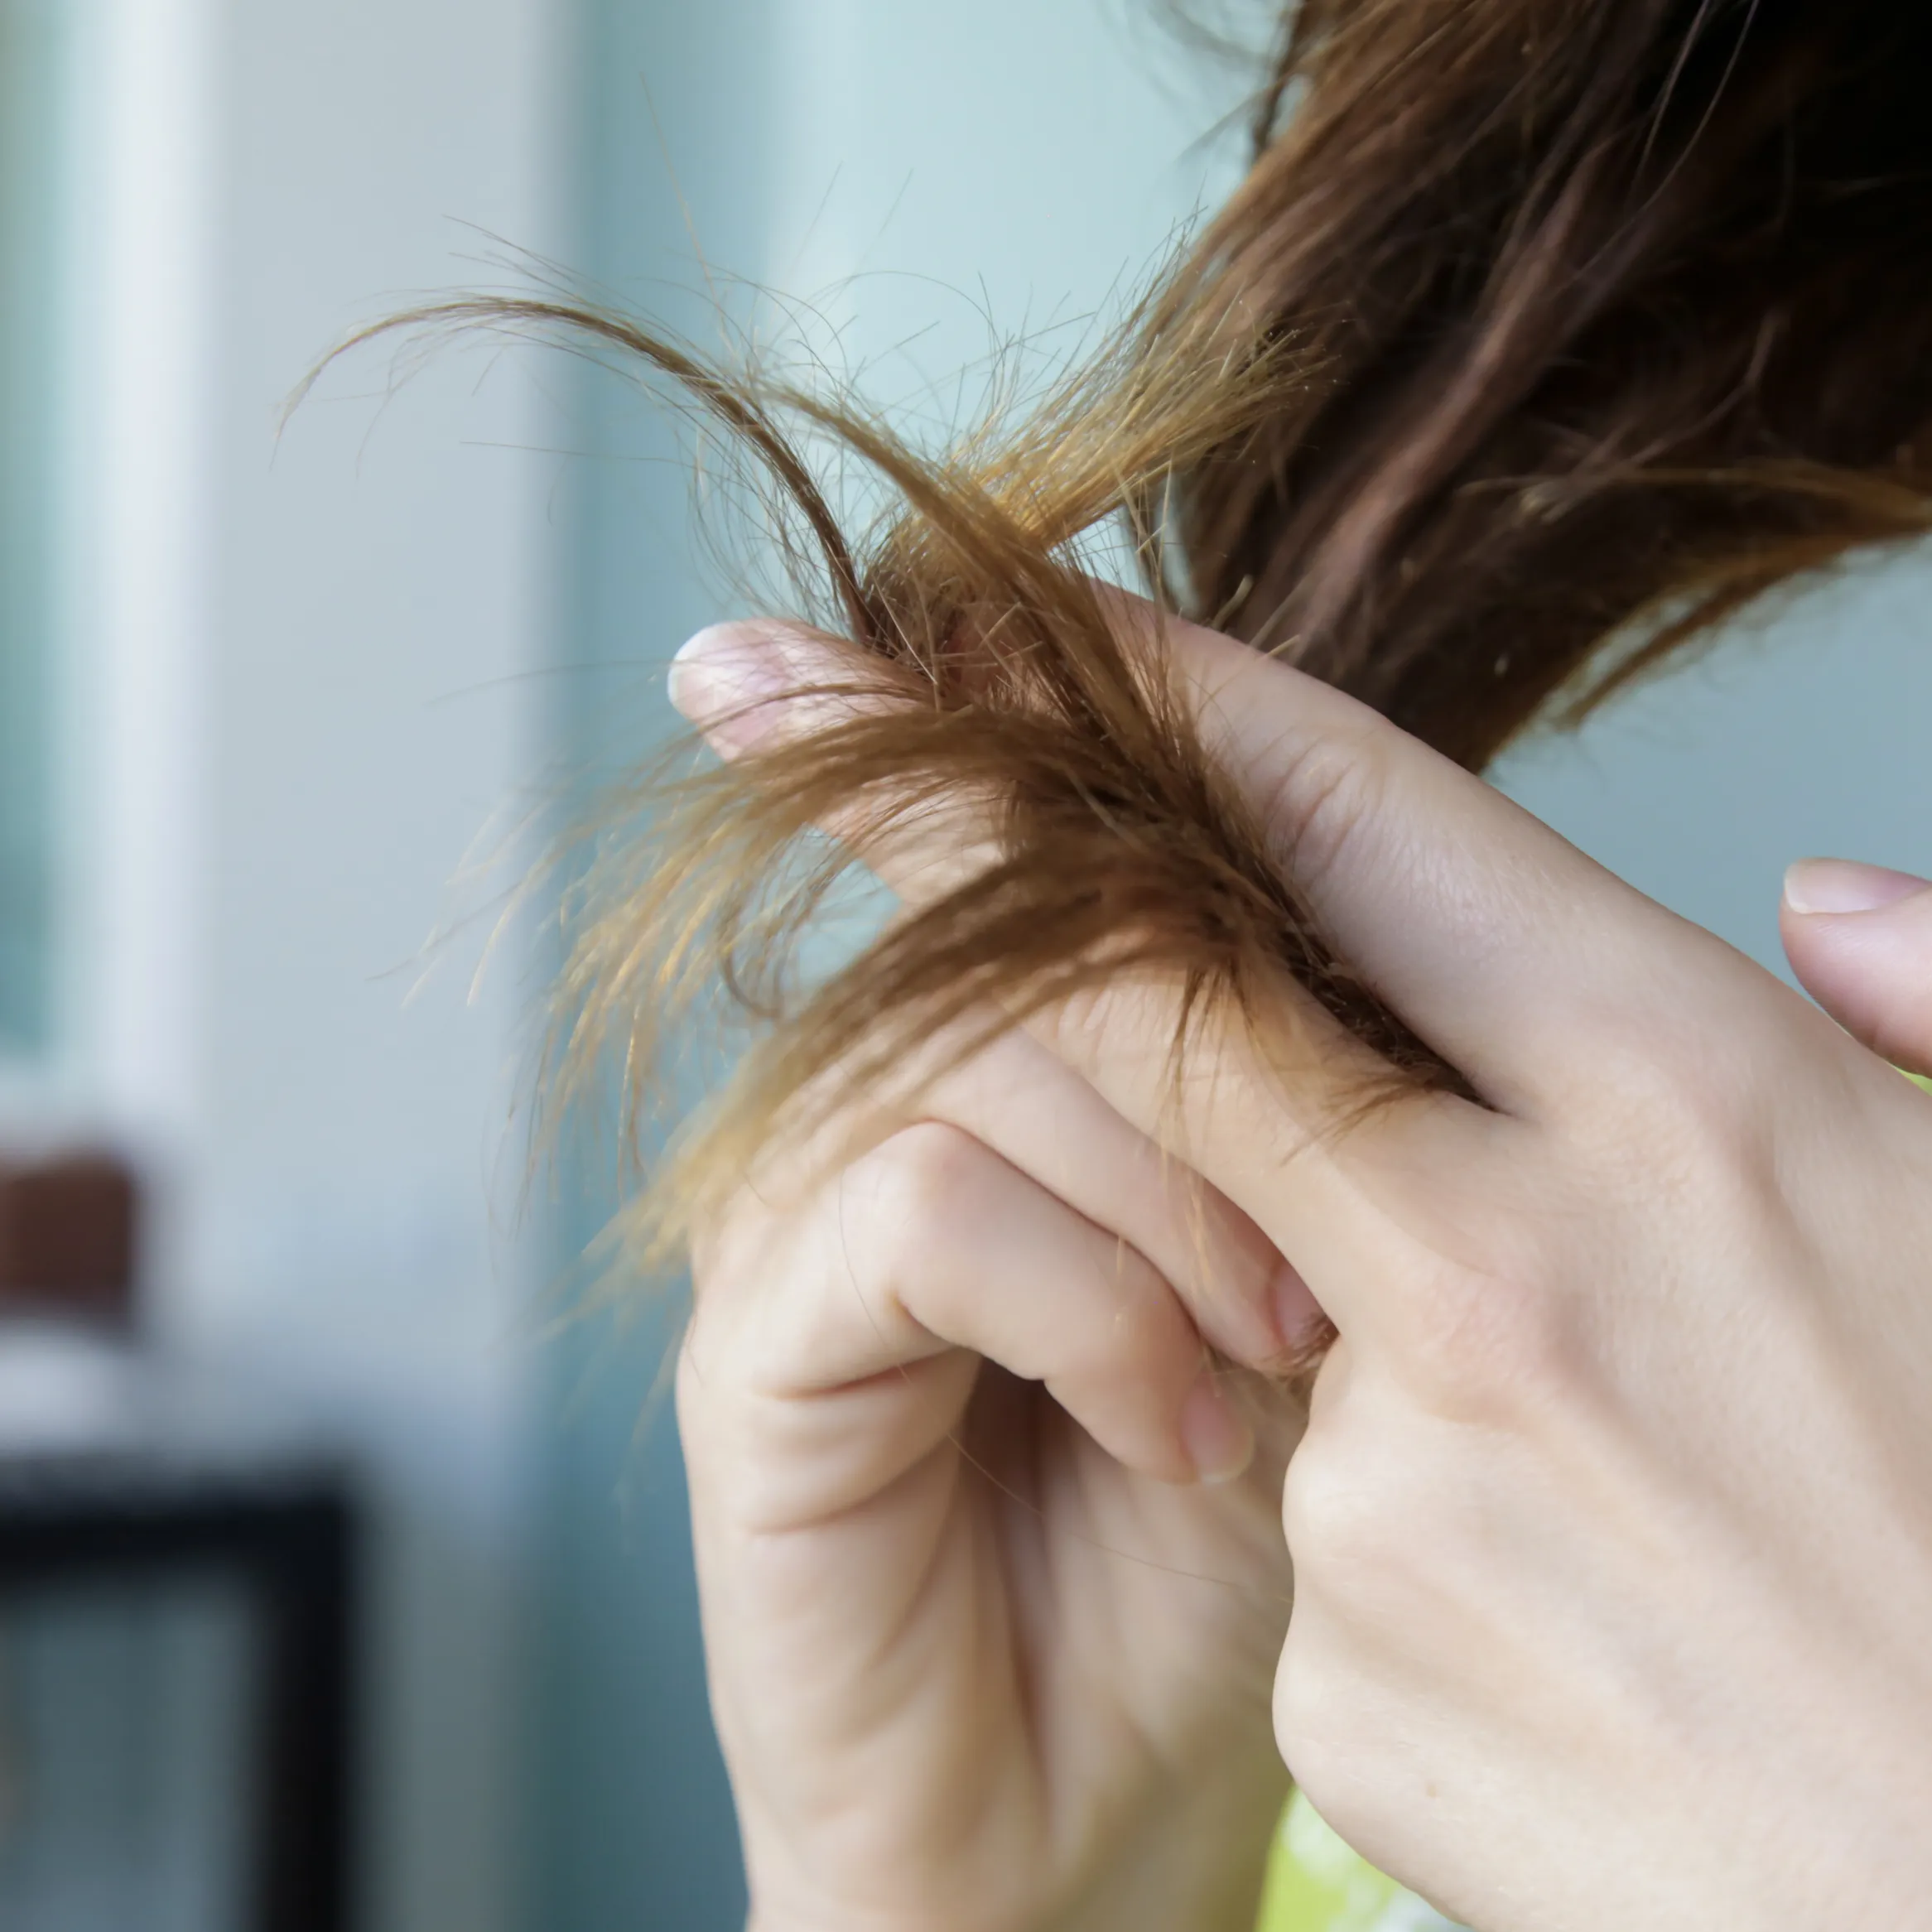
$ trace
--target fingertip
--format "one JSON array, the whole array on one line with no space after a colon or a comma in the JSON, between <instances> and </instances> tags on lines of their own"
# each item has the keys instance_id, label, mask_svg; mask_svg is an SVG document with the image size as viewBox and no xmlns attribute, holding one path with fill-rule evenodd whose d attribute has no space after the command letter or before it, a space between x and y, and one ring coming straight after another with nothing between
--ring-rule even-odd
<instances>
[{"instance_id":1,"label":"fingertip","mask_svg":"<svg viewBox=\"0 0 1932 1932\"><path fill-rule=\"evenodd\" d=\"M1919 893L1932 889L1932 881L1893 869L1837 859L1806 858L1794 862L1785 871L1783 889L1784 908L1804 918L1820 914L1854 915L1881 911Z\"/></svg>"},{"instance_id":2,"label":"fingertip","mask_svg":"<svg viewBox=\"0 0 1932 1932\"><path fill-rule=\"evenodd\" d=\"M1799 981L1827 1013L1867 1048L1906 1070L1924 1070L1932 1058L1932 882L1896 870L1837 860L1804 860L1788 870L1779 923L1785 950Z\"/></svg>"},{"instance_id":3,"label":"fingertip","mask_svg":"<svg viewBox=\"0 0 1932 1932\"><path fill-rule=\"evenodd\" d=\"M742 750L765 735L773 722L769 709L788 696L796 682L779 628L763 623L728 622L707 626L693 635L674 655L667 677L667 693L672 706L724 754Z\"/></svg>"},{"instance_id":4,"label":"fingertip","mask_svg":"<svg viewBox=\"0 0 1932 1932\"><path fill-rule=\"evenodd\" d=\"M1217 1372L1211 1366L1202 1372L1188 1394L1182 1411L1180 1429L1183 1442L1198 1481L1210 1486L1231 1482L1244 1473L1253 1462L1256 1443L1254 1429L1234 1403Z\"/></svg>"},{"instance_id":5,"label":"fingertip","mask_svg":"<svg viewBox=\"0 0 1932 1932\"><path fill-rule=\"evenodd\" d=\"M1274 1324L1279 1345L1278 1353L1294 1359L1308 1348L1311 1338L1328 1329L1328 1317L1301 1274L1285 1259L1279 1260L1270 1284L1270 1298Z\"/></svg>"}]
</instances>

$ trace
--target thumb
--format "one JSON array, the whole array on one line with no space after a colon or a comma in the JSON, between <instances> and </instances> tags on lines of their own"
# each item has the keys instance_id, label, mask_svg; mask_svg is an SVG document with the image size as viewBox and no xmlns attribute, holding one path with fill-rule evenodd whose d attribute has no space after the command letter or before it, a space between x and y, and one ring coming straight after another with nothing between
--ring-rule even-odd
<instances>
[{"instance_id":1,"label":"thumb","mask_svg":"<svg viewBox=\"0 0 1932 1932\"><path fill-rule=\"evenodd\" d=\"M1850 861L1814 859L1798 861L1786 873L1780 924L1785 949L1798 979L1826 1010L1862 1043L1907 1072L1932 1074L1932 882L1901 872Z\"/></svg>"}]
</instances>

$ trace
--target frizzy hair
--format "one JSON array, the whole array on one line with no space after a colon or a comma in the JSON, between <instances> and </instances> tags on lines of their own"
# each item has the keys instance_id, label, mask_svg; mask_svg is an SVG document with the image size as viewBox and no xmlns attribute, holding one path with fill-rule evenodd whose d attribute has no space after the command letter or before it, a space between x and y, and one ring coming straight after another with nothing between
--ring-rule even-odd
<instances>
[{"instance_id":1,"label":"frizzy hair","mask_svg":"<svg viewBox=\"0 0 1932 1932\"><path fill-rule=\"evenodd\" d=\"M1864 547L1922 532L1932 464L1932 10L1891 0L1300 0L1256 107L1254 162L1241 187L1120 332L1031 408L923 450L850 397L705 362L624 316L566 301L479 299L418 309L402 322L561 331L650 365L749 455L798 571L795 618L831 648L839 672L804 691L823 728L761 744L723 768L653 768L620 802L632 833L603 840L578 884L550 1076L566 1092L614 1057L634 1129L658 1101L665 1046L718 985L758 1035L732 1080L658 1163L629 1222L645 1255L660 1254L734 1188L774 1130L809 1131L838 1103L944 1039L957 1052L1031 1012L1128 973L1173 983L1184 1017L1227 1001L1250 1013L1284 968L1384 1059L1392 1082L1464 1082L1391 1014L1325 937L1146 651L1124 645L1088 569L1096 532L1125 531L1158 608L1213 625L1349 691L1463 765L1479 770L1533 720L1576 716L1773 588ZM983 814L988 841L974 862L829 974L802 971L799 946L843 867L961 797ZM850 532L821 481L826 450L879 484L891 513Z\"/></svg>"}]
</instances>

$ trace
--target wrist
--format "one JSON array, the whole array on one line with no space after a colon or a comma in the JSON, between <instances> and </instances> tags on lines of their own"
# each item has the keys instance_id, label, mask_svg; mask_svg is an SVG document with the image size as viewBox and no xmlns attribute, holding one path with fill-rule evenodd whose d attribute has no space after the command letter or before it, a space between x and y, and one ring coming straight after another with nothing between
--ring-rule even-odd
<instances>
[{"instance_id":1,"label":"wrist","mask_svg":"<svg viewBox=\"0 0 1932 1932\"><path fill-rule=\"evenodd\" d=\"M754 1882L744 1932L1255 1932L1274 1835L1289 1788L1284 1775L1277 1775L1236 1795L1196 1793L1130 1835L1122 1855L1101 1859L1075 1897L1043 1897L1034 1911L1012 1900L992 1907L956 1873L935 1872L929 1896L860 1908L850 1898L809 1901Z\"/></svg>"}]
</instances>

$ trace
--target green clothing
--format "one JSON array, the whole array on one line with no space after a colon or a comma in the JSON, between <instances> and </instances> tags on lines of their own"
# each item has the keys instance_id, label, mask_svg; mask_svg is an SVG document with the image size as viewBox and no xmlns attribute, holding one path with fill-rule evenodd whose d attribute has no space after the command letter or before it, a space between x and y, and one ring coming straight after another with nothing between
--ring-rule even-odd
<instances>
[{"instance_id":1,"label":"green clothing","mask_svg":"<svg viewBox=\"0 0 1932 1932\"><path fill-rule=\"evenodd\" d=\"M1271 1855L1259 1932L1446 1932L1450 1923L1352 1853L1298 1792L1284 1814Z\"/></svg>"}]
</instances>

